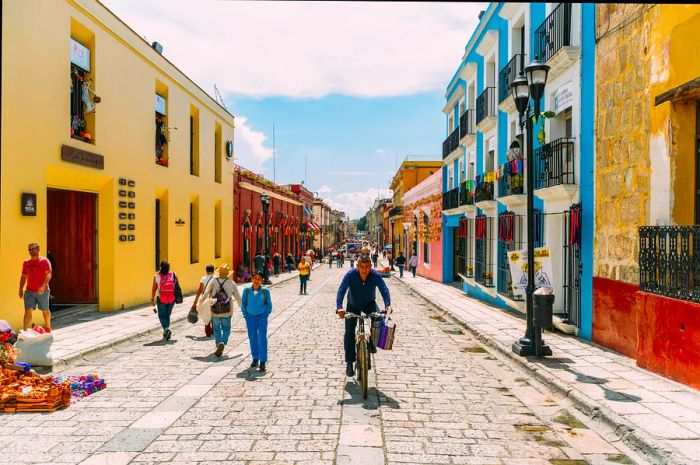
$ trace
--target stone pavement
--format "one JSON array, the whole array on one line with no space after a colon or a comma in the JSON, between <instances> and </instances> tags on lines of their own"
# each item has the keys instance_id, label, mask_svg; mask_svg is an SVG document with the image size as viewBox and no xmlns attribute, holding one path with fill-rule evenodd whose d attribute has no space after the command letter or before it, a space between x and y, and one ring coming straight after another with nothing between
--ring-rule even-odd
<instances>
[{"instance_id":1,"label":"stone pavement","mask_svg":"<svg viewBox=\"0 0 700 465\"><path fill-rule=\"evenodd\" d=\"M556 392L567 397L591 418L600 419L614 429L618 438L660 464L682 464L697 463L700 456L700 392L649 371L637 367L634 360L590 342L560 333L545 333L546 343L552 348L553 356L542 359L519 357L511 351L511 344L525 333L525 321L520 317L471 298L455 287L435 283L419 276L414 279L408 272L399 280L397 271L395 278L463 325L480 341L497 350L501 357L514 361L526 369L530 374Z\"/></svg>"},{"instance_id":2,"label":"stone pavement","mask_svg":"<svg viewBox=\"0 0 700 465\"><path fill-rule=\"evenodd\" d=\"M591 421L574 409L568 399L557 399L537 381L524 377L520 368L487 352L475 338L441 316L439 311L389 278L398 331L393 351L380 351L374 356L370 398L361 399L355 380L345 376L342 349L343 324L334 313L336 288L346 270L322 267L313 273L308 296L299 296L296 280L282 283L271 289L274 307L270 322L270 357L266 374L248 369L250 358L242 317L234 315L231 341L223 358L213 357L214 342L202 336L202 324L174 323L172 341L162 341L159 334L144 334L86 355L55 371L68 374L98 373L107 380L107 388L57 413L0 415L0 464L30 463L98 465L195 464L316 464L373 465L377 464L598 465L649 463L622 444L611 443L609 433L595 430Z\"/></svg>"},{"instance_id":3,"label":"stone pavement","mask_svg":"<svg viewBox=\"0 0 700 465\"><path fill-rule=\"evenodd\" d=\"M52 352L55 368L61 367L89 353L103 349L143 334L158 334L162 333L159 321L150 304L126 310L111 312L93 312L86 314L73 315L56 320L53 326L54 342L52 346ZM172 324L185 320L196 295L192 294L185 297L183 303L174 306L171 319ZM274 285L298 278L298 272L295 270L290 273L282 273L276 277L271 275L270 279ZM317 263L315 267L321 266Z\"/></svg>"}]
</instances>

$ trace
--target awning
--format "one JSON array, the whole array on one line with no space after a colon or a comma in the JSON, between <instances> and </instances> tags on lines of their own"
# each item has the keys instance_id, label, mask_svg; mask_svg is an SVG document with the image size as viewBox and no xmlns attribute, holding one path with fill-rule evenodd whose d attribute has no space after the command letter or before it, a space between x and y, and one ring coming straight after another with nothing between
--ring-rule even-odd
<instances>
[{"instance_id":1,"label":"awning","mask_svg":"<svg viewBox=\"0 0 700 465\"><path fill-rule=\"evenodd\" d=\"M317 223L311 222L307 222L306 224L309 229L320 229Z\"/></svg>"},{"instance_id":2,"label":"awning","mask_svg":"<svg viewBox=\"0 0 700 465\"><path fill-rule=\"evenodd\" d=\"M386 245L385 244L384 249L391 249L394 247L391 245Z\"/></svg>"}]
</instances>

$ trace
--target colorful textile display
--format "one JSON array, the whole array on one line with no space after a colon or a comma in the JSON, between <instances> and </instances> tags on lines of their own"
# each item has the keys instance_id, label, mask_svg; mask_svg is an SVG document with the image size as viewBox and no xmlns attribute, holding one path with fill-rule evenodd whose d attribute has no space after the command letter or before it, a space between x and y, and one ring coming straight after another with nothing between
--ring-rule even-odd
<instances>
[{"instance_id":1,"label":"colorful textile display","mask_svg":"<svg viewBox=\"0 0 700 465\"><path fill-rule=\"evenodd\" d=\"M70 403L74 403L81 399L105 388L106 386L105 380L94 374L90 374L83 376L67 375L63 376L59 376L54 379L54 382L58 384L69 386L71 393Z\"/></svg>"},{"instance_id":2,"label":"colorful textile display","mask_svg":"<svg viewBox=\"0 0 700 465\"><path fill-rule=\"evenodd\" d=\"M42 376L33 371L24 372L21 367L6 365L0 372L0 412L4 413L27 412L52 412L69 406L71 393L69 386L56 384L53 376Z\"/></svg>"}]
</instances>

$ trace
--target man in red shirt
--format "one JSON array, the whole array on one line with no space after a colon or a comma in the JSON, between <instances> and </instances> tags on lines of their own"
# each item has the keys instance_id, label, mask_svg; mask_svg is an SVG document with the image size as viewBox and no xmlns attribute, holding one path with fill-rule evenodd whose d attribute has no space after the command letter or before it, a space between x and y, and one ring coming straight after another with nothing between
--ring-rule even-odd
<instances>
[{"instance_id":1,"label":"man in red shirt","mask_svg":"<svg viewBox=\"0 0 700 465\"><path fill-rule=\"evenodd\" d=\"M24 330L30 329L32 322L32 313L37 307L42 310L46 329L50 331L50 324L51 314L49 308L49 297L50 293L48 284L51 277L52 268L49 260L39 255L39 245L36 243L30 243L28 247L30 258L24 261L22 271L19 287L19 297L24 299Z\"/></svg>"}]
</instances>

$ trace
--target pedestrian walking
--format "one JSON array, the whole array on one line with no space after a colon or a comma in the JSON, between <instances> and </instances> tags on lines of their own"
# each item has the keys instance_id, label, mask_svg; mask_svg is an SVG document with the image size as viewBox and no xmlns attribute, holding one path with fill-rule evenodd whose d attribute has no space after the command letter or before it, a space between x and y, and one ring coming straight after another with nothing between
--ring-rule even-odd
<instances>
[{"instance_id":1,"label":"pedestrian walking","mask_svg":"<svg viewBox=\"0 0 700 465\"><path fill-rule=\"evenodd\" d=\"M341 267L342 257L342 253L340 252L338 252L336 256L337 269Z\"/></svg>"},{"instance_id":2,"label":"pedestrian walking","mask_svg":"<svg viewBox=\"0 0 700 465\"><path fill-rule=\"evenodd\" d=\"M49 284L52 274L52 265L48 258L40 256L39 251L40 249L38 243L29 243L28 248L30 258L23 261L22 271L19 286L19 298L24 300L24 310L23 325L25 330L29 330L32 324L33 312L37 307L43 312L45 329L50 332L51 318L51 314L49 304L50 293Z\"/></svg>"},{"instance_id":3,"label":"pedestrian walking","mask_svg":"<svg viewBox=\"0 0 700 465\"><path fill-rule=\"evenodd\" d=\"M266 258L259 250L253 260L254 266L254 273L259 272L264 274L264 269L266 261Z\"/></svg>"},{"instance_id":4,"label":"pedestrian walking","mask_svg":"<svg viewBox=\"0 0 700 465\"><path fill-rule=\"evenodd\" d=\"M379 255L376 249L372 255L373 268L377 268L378 264L378 259Z\"/></svg>"},{"instance_id":5,"label":"pedestrian walking","mask_svg":"<svg viewBox=\"0 0 700 465\"><path fill-rule=\"evenodd\" d=\"M288 273L292 273L291 272L294 267L294 259L291 253L288 253L285 260L287 268Z\"/></svg>"},{"instance_id":6,"label":"pedestrian walking","mask_svg":"<svg viewBox=\"0 0 700 465\"><path fill-rule=\"evenodd\" d=\"M216 348L214 355L218 358L221 357L228 342L231 330L231 320L234 308L236 304L241 308L241 296L237 285L233 280L229 279L230 272L227 264L224 263L219 266L217 276L209 282L204 291L204 295L208 295L215 300L211 308L213 332Z\"/></svg>"},{"instance_id":7,"label":"pedestrian walking","mask_svg":"<svg viewBox=\"0 0 700 465\"><path fill-rule=\"evenodd\" d=\"M257 272L253 277L252 282L252 286L247 288L243 291L241 308L246 325L252 357L251 369L259 366L259 372L265 372L268 352L268 340L267 336L268 320L272 310L272 303L269 289L262 287L263 276Z\"/></svg>"},{"instance_id":8,"label":"pedestrian walking","mask_svg":"<svg viewBox=\"0 0 700 465\"><path fill-rule=\"evenodd\" d=\"M151 303L155 308L163 330L163 340L170 340L172 333L170 329L170 323L172 311L175 303L175 288L177 280L176 274L170 270L170 265L168 261L164 260L160 264L160 268L153 278Z\"/></svg>"},{"instance_id":9,"label":"pedestrian walking","mask_svg":"<svg viewBox=\"0 0 700 465\"><path fill-rule=\"evenodd\" d=\"M409 262L414 279L416 277L416 273L418 262L418 257L415 252L414 252L410 258Z\"/></svg>"},{"instance_id":10,"label":"pedestrian walking","mask_svg":"<svg viewBox=\"0 0 700 465\"><path fill-rule=\"evenodd\" d=\"M349 255L350 265L351 269L354 268L355 259L355 255L354 253L350 253Z\"/></svg>"},{"instance_id":11,"label":"pedestrian walking","mask_svg":"<svg viewBox=\"0 0 700 465\"><path fill-rule=\"evenodd\" d=\"M387 257L391 271L395 271L394 264L394 259L391 251L387 252Z\"/></svg>"},{"instance_id":12,"label":"pedestrian walking","mask_svg":"<svg viewBox=\"0 0 700 465\"><path fill-rule=\"evenodd\" d=\"M204 290L212 279L214 278L214 273L215 269L214 265L210 264L205 267L206 274L200 279L200 283L191 309L196 310L198 303L200 297L201 297ZM211 320L205 323L205 337L211 337L213 333L212 324Z\"/></svg>"},{"instance_id":13,"label":"pedestrian walking","mask_svg":"<svg viewBox=\"0 0 700 465\"><path fill-rule=\"evenodd\" d=\"M281 265L281 258L280 254L276 252L273 257L273 263L274 275L277 277L279 274L279 269Z\"/></svg>"},{"instance_id":14,"label":"pedestrian walking","mask_svg":"<svg viewBox=\"0 0 700 465\"><path fill-rule=\"evenodd\" d=\"M309 279L311 265L305 260L301 260L298 267L300 282L300 288L299 295L307 295L307 283Z\"/></svg>"},{"instance_id":15,"label":"pedestrian walking","mask_svg":"<svg viewBox=\"0 0 700 465\"><path fill-rule=\"evenodd\" d=\"M329 252L328 255L328 262L329 268L332 268L333 259L333 255L332 252Z\"/></svg>"},{"instance_id":16,"label":"pedestrian walking","mask_svg":"<svg viewBox=\"0 0 700 465\"><path fill-rule=\"evenodd\" d=\"M312 268L313 268L314 258L313 252L311 252L311 253L304 256L303 259L309 266L308 275L308 280L310 280Z\"/></svg>"},{"instance_id":17,"label":"pedestrian walking","mask_svg":"<svg viewBox=\"0 0 700 465\"><path fill-rule=\"evenodd\" d=\"M400 253L399 251L399 255L396 260L396 265L398 266L400 274L400 278L404 277L403 276L405 266L406 262L406 258L401 251Z\"/></svg>"}]
</instances>

